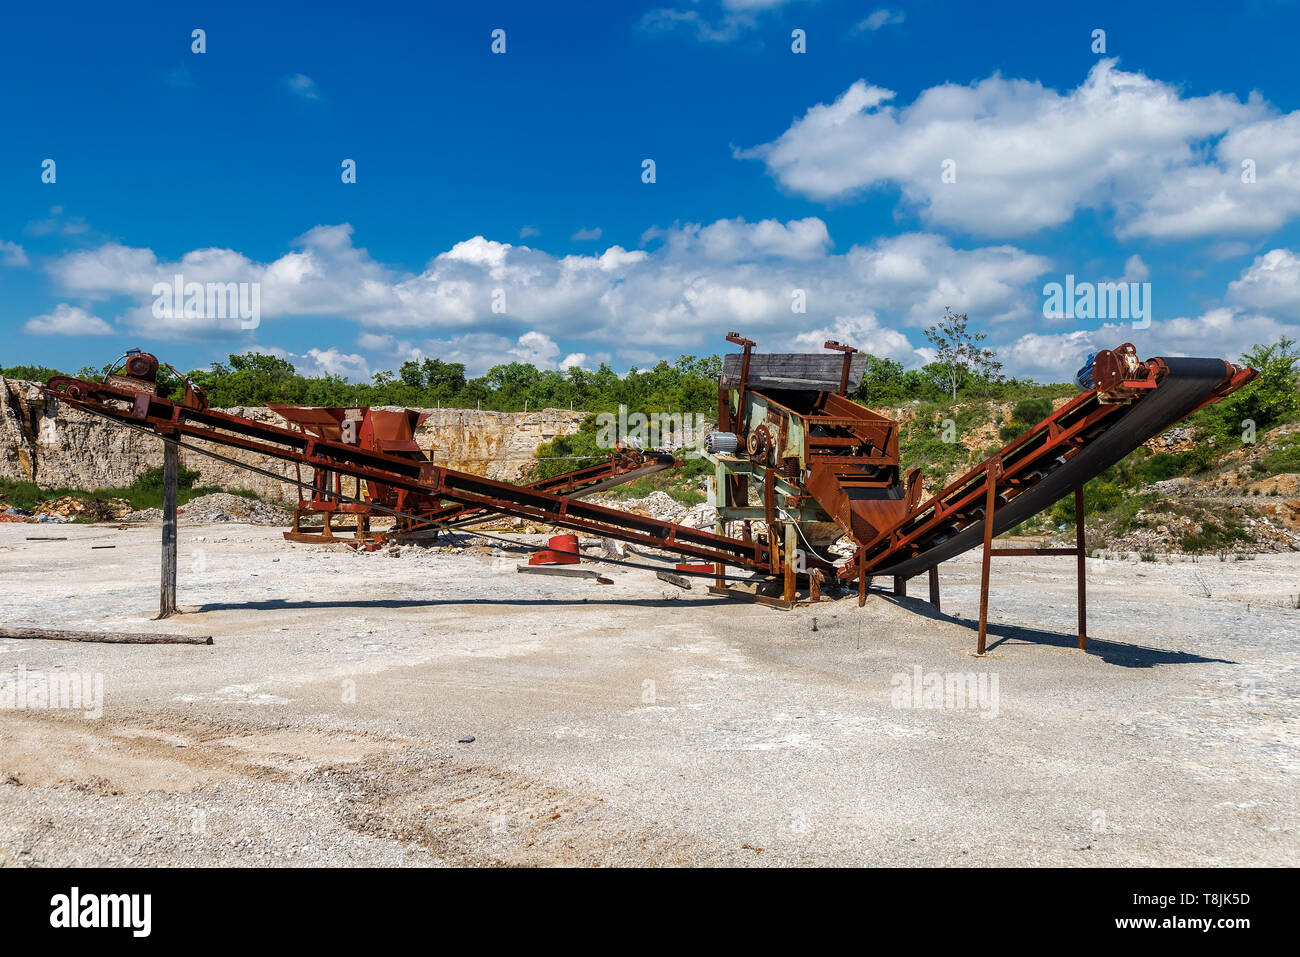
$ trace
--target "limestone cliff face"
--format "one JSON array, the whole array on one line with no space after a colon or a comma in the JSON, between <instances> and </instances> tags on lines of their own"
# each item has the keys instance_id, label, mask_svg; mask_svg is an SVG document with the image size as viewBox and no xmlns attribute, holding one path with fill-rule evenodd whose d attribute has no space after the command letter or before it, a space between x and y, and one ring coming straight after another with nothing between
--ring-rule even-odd
<instances>
[{"instance_id":1,"label":"limestone cliff face","mask_svg":"<svg viewBox=\"0 0 1300 957\"><path fill-rule=\"evenodd\" d=\"M80 411L46 396L36 384L0 378L0 477L32 481L44 487L63 486L90 489L128 485L142 472L162 465L161 441ZM506 413L434 408L418 431L415 439L437 464L505 481L527 480L538 445L578 430L586 412L549 409L525 413ZM294 486L183 449L182 466L200 472L198 484L252 490L265 498L288 503L297 499ZM295 466L227 447L215 447L220 454L292 478ZM284 420L264 406L223 410L249 419L284 426Z\"/></svg>"}]
</instances>

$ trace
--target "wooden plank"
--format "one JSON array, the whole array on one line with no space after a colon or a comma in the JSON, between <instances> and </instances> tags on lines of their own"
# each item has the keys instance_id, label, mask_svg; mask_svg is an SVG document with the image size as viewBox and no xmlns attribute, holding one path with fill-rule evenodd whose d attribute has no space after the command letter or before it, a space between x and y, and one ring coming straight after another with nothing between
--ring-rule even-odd
<instances>
[{"instance_id":1,"label":"wooden plank","mask_svg":"<svg viewBox=\"0 0 1300 957\"><path fill-rule=\"evenodd\" d=\"M837 391L840 385L843 360L842 354L755 354L751 355L749 382L750 386L821 391ZM740 354L730 354L723 357L722 386L731 388L738 387L742 361ZM867 354L855 352L850 363L849 392L853 391L860 383L866 367Z\"/></svg>"},{"instance_id":2,"label":"wooden plank","mask_svg":"<svg viewBox=\"0 0 1300 957\"><path fill-rule=\"evenodd\" d=\"M769 607L784 610L791 610L796 603L788 602L781 598L738 591L727 587L714 585L707 588L710 594L744 602L763 604Z\"/></svg>"},{"instance_id":3,"label":"wooden plank","mask_svg":"<svg viewBox=\"0 0 1300 957\"><path fill-rule=\"evenodd\" d=\"M658 579L689 591L693 587L689 578L664 571L657 571L656 576Z\"/></svg>"},{"instance_id":4,"label":"wooden plank","mask_svg":"<svg viewBox=\"0 0 1300 957\"><path fill-rule=\"evenodd\" d=\"M559 565L543 565L537 566L520 565L516 566L518 573L589 579L594 580L602 584L612 584L612 579L605 578L596 570Z\"/></svg>"},{"instance_id":5,"label":"wooden plank","mask_svg":"<svg viewBox=\"0 0 1300 957\"><path fill-rule=\"evenodd\" d=\"M191 644L210 645L214 642L210 636L191 636L172 634L120 633L56 630L23 627L17 628L0 627L0 638L15 639L55 640L87 642L135 644Z\"/></svg>"}]
</instances>

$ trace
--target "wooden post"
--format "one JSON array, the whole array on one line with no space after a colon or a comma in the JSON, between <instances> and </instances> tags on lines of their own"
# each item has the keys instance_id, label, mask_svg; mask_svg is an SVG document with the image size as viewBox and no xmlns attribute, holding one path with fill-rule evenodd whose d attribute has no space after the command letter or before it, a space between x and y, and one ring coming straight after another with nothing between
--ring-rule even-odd
<instances>
[{"instance_id":1,"label":"wooden post","mask_svg":"<svg viewBox=\"0 0 1300 957\"><path fill-rule=\"evenodd\" d=\"M940 611L940 594L939 587L938 566L934 565L928 571L929 593L929 601L934 607L936 612Z\"/></svg>"},{"instance_id":2,"label":"wooden post","mask_svg":"<svg viewBox=\"0 0 1300 957\"><path fill-rule=\"evenodd\" d=\"M164 473L163 480L164 490L162 541L162 559L161 590L159 620L177 613L176 594L177 559L177 503L179 460L179 448L176 442L164 439Z\"/></svg>"},{"instance_id":3,"label":"wooden post","mask_svg":"<svg viewBox=\"0 0 1300 957\"><path fill-rule=\"evenodd\" d=\"M986 646L989 581L992 552L993 526L997 479L1001 470L1000 461L996 460L990 464L985 474L986 490L983 551L981 575L980 610L977 649L977 655L985 655Z\"/></svg>"},{"instance_id":4,"label":"wooden post","mask_svg":"<svg viewBox=\"0 0 1300 957\"><path fill-rule=\"evenodd\" d=\"M713 482L713 496L716 503L717 518L715 522L715 533L721 536L725 536L727 531L727 522L721 516L724 510L728 509L732 504L730 497L730 484L722 465L716 464ZM714 564L715 578L713 587L720 590L725 589L727 585L724 565L720 562ZM773 535L769 524L769 544L772 549L776 547ZM721 409L722 401L720 397L719 404Z\"/></svg>"},{"instance_id":5,"label":"wooden post","mask_svg":"<svg viewBox=\"0 0 1300 957\"><path fill-rule=\"evenodd\" d=\"M894 576L893 581L893 593L898 596L907 597L907 578L902 576Z\"/></svg>"},{"instance_id":6,"label":"wooden post","mask_svg":"<svg viewBox=\"0 0 1300 957\"><path fill-rule=\"evenodd\" d=\"M1078 614L1078 646L1080 650L1086 650L1086 554L1083 486L1075 489L1075 506L1077 562Z\"/></svg>"},{"instance_id":7,"label":"wooden post","mask_svg":"<svg viewBox=\"0 0 1300 957\"><path fill-rule=\"evenodd\" d=\"M796 567L798 548L797 530L793 522L787 521L785 525L784 546L784 578L783 601L793 603L796 599Z\"/></svg>"}]
</instances>

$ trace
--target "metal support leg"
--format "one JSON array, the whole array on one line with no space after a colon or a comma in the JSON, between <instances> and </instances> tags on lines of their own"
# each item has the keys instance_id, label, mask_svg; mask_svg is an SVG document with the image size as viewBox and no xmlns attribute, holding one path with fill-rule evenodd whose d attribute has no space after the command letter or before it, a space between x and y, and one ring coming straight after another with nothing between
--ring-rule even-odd
<instances>
[{"instance_id":1,"label":"metal support leg","mask_svg":"<svg viewBox=\"0 0 1300 957\"><path fill-rule=\"evenodd\" d=\"M1086 550L1083 488L1081 486L1075 490L1075 508L1077 559L1078 617L1078 646L1080 650L1086 650Z\"/></svg>"},{"instance_id":2,"label":"metal support leg","mask_svg":"<svg viewBox=\"0 0 1300 957\"><path fill-rule=\"evenodd\" d=\"M725 471L721 463L715 467L714 488L714 497L717 502L717 509L719 517L715 523L715 533L721 535L726 535L727 522L720 517L723 510L729 508L732 504L729 494L730 488ZM715 579L714 587L720 590L726 588L727 584L724 577L725 571L724 564L720 563L714 563ZM775 543L770 541L769 546L775 548ZM771 535L769 527L769 540Z\"/></svg>"},{"instance_id":3,"label":"metal support leg","mask_svg":"<svg viewBox=\"0 0 1300 957\"><path fill-rule=\"evenodd\" d=\"M796 562L798 550L798 544L797 531L793 523L786 522L785 526L784 545L784 590L783 597L784 601L792 603L796 600Z\"/></svg>"},{"instance_id":4,"label":"metal support leg","mask_svg":"<svg viewBox=\"0 0 1300 957\"><path fill-rule=\"evenodd\" d=\"M177 508L179 461L179 447L174 441L164 441L164 496L163 509L161 589L159 620L177 613L176 592L177 560Z\"/></svg>"},{"instance_id":5,"label":"metal support leg","mask_svg":"<svg viewBox=\"0 0 1300 957\"><path fill-rule=\"evenodd\" d=\"M986 647L990 568L992 553L993 527L997 479L1000 472L1000 462L994 461L990 466L985 476L986 488L984 523L984 537L981 576L980 609L977 648L977 655L985 655Z\"/></svg>"}]
</instances>

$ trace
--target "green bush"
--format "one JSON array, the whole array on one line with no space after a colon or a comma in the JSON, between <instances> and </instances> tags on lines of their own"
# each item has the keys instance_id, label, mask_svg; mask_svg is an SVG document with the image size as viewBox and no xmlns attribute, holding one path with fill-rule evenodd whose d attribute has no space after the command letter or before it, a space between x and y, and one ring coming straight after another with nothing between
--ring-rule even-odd
<instances>
[{"instance_id":1,"label":"green bush","mask_svg":"<svg viewBox=\"0 0 1300 957\"><path fill-rule=\"evenodd\" d=\"M538 447L535 453L537 461L535 476L539 479L546 479L608 459L613 450L600 448L597 443L598 433L596 425L596 416L587 416L577 432L559 437Z\"/></svg>"},{"instance_id":2,"label":"green bush","mask_svg":"<svg viewBox=\"0 0 1300 957\"><path fill-rule=\"evenodd\" d=\"M1022 421L1018 421L1013 419L1000 427L998 433L1000 438L1005 442L1009 442L1018 437L1028 430L1032 426Z\"/></svg>"},{"instance_id":3,"label":"green bush","mask_svg":"<svg viewBox=\"0 0 1300 957\"><path fill-rule=\"evenodd\" d=\"M1084 485L1084 516L1099 512L1107 512L1119 506L1126 496L1124 491L1112 482L1104 480L1104 476L1099 476ZM1055 526L1072 525L1075 518L1075 507L1073 495L1069 495L1056 503L1051 510L1051 521Z\"/></svg>"},{"instance_id":4,"label":"green bush","mask_svg":"<svg viewBox=\"0 0 1300 957\"><path fill-rule=\"evenodd\" d=\"M1051 399L1042 397L1024 399L1016 403L1013 408L1012 419L1019 422L1035 424L1050 415L1053 410L1053 405Z\"/></svg>"},{"instance_id":5,"label":"green bush","mask_svg":"<svg viewBox=\"0 0 1300 957\"><path fill-rule=\"evenodd\" d=\"M1265 455L1261 460L1257 460L1252 466L1255 471L1263 476L1273 475L1283 473L1300 472L1300 435L1293 434Z\"/></svg>"},{"instance_id":6,"label":"green bush","mask_svg":"<svg viewBox=\"0 0 1300 957\"><path fill-rule=\"evenodd\" d=\"M0 368L0 378L12 379L36 382L44 384L52 377L60 374L58 370L42 366L24 365Z\"/></svg>"},{"instance_id":7,"label":"green bush","mask_svg":"<svg viewBox=\"0 0 1300 957\"><path fill-rule=\"evenodd\" d=\"M1202 532L1183 536L1180 542L1182 550L1189 553L1202 553L1223 551L1238 543L1250 543L1253 539L1248 530L1238 521L1219 523L1207 519L1201 522Z\"/></svg>"},{"instance_id":8,"label":"green bush","mask_svg":"<svg viewBox=\"0 0 1300 957\"><path fill-rule=\"evenodd\" d=\"M142 473L129 486L102 488L91 490L72 487L53 487L43 488L32 482L0 479L0 511L11 505L31 512L43 502L64 497L71 497L88 501L114 499L126 499L134 510L163 507L163 468L158 467ZM257 493L244 489L225 489L215 486L195 486L199 472L181 467L178 473L178 504L183 505L194 498L211 493L224 492L252 499L258 499Z\"/></svg>"}]
</instances>

